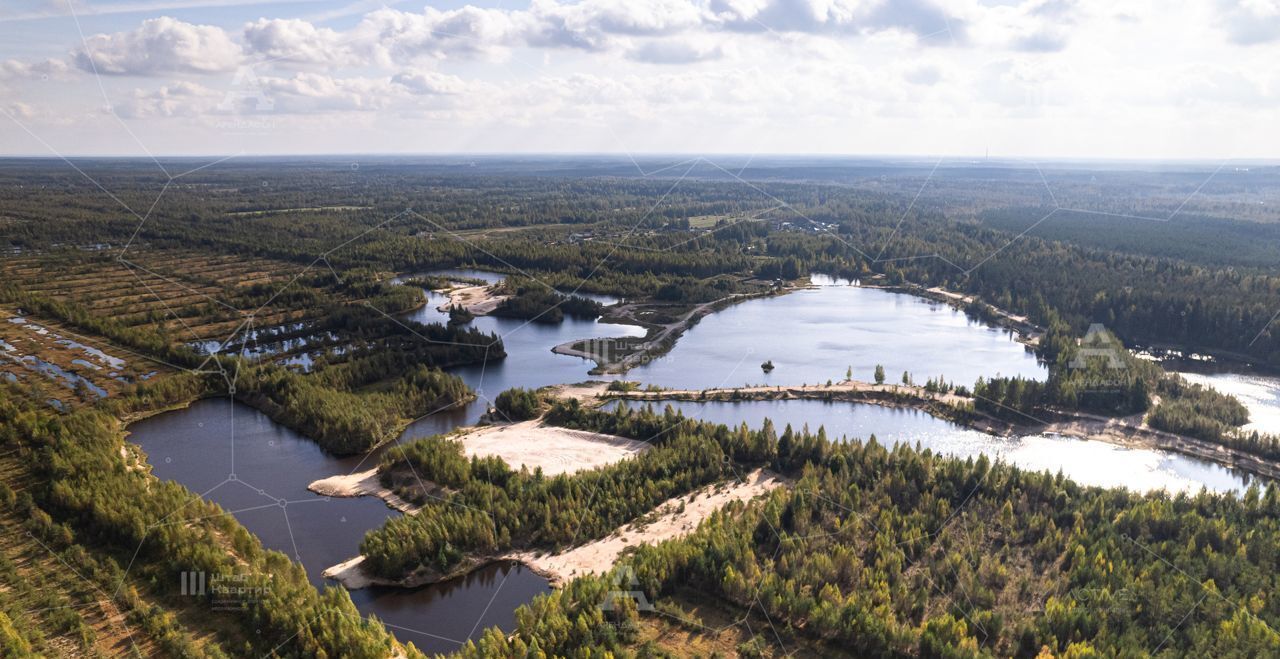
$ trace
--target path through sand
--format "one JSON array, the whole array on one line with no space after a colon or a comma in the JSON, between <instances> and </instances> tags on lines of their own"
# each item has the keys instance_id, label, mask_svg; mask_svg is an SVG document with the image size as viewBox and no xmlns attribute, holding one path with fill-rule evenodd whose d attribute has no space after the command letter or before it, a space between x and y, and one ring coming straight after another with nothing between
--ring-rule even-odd
<instances>
[{"instance_id":1,"label":"path through sand","mask_svg":"<svg viewBox=\"0 0 1280 659\"><path fill-rule=\"evenodd\" d=\"M655 510L656 518L646 523L632 524L617 530L610 536L555 555L536 555L530 552L512 553L508 557L526 564L550 579L555 586L578 576L589 573L604 573L611 569L624 549L646 543L653 544L692 533L704 519L733 501L746 501L767 493L786 482L772 471L760 469L747 475L744 481L710 485L690 494L670 499Z\"/></svg>"}]
</instances>

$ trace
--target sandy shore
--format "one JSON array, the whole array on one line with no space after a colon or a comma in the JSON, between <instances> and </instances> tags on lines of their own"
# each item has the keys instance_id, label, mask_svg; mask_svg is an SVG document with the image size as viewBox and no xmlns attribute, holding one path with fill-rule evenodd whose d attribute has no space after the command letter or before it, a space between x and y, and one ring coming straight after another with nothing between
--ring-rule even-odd
<instances>
[{"instance_id":1,"label":"sandy shore","mask_svg":"<svg viewBox=\"0 0 1280 659\"><path fill-rule=\"evenodd\" d=\"M542 425L537 419L513 424L482 427L450 438L460 441L467 456L498 456L514 468L525 466L531 471L540 468L547 475L568 473L602 466L617 462L647 449L647 443L610 435Z\"/></svg>"},{"instance_id":2,"label":"sandy shore","mask_svg":"<svg viewBox=\"0 0 1280 659\"><path fill-rule=\"evenodd\" d=\"M366 574L361 565L365 559L364 555L359 555L326 569L322 573L322 577L335 579L349 589L359 589L378 584L382 581Z\"/></svg>"},{"instance_id":3,"label":"sandy shore","mask_svg":"<svg viewBox=\"0 0 1280 659\"><path fill-rule=\"evenodd\" d=\"M1063 419L1052 423L1029 427L1032 431L1059 434L1106 442L1131 448L1158 449L1170 451L1212 462L1272 479L1280 478L1280 463L1245 451L1195 438L1152 428L1141 420L1141 416L1116 419L1076 412L1057 412Z\"/></svg>"},{"instance_id":4,"label":"sandy shore","mask_svg":"<svg viewBox=\"0 0 1280 659\"><path fill-rule=\"evenodd\" d=\"M507 558L520 561L551 580L554 585L559 585L579 575L605 573L613 567L618 557L626 548L646 544L653 544L692 533L704 519L731 502L750 500L784 484L784 479L767 470L756 470L746 476L743 482L707 486L693 493L667 500L654 511L655 519L629 525L619 529L610 536L555 555L537 555L531 552L510 553Z\"/></svg>"},{"instance_id":5,"label":"sandy shore","mask_svg":"<svg viewBox=\"0 0 1280 659\"><path fill-rule=\"evenodd\" d=\"M666 389L655 391L640 390L626 391L603 391L605 398L623 398L641 400L714 400L727 397L735 400L750 399L797 398L823 396L830 394L853 393L900 395L944 403L955 406L971 404L974 399L949 393L928 392L923 386L894 384L877 384L856 380L847 380L830 384L759 386L704 389Z\"/></svg>"},{"instance_id":6,"label":"sandy shore","mask_svg":"<svg viewBox=\"0 0 1280 659\"><path fill-rule=\"evenodd\" d=\"M453 306L461 306L474 315L484 315L490 313L511 296L494 294L494 285L478 285L453 288L443 292L449 297L449 302L438 306L438 311L447 311Z\"/></svg>"},{"instance_id":7,"label":"sandy shore","mask_svg":"<svg viewBox=\"0 0 1280 659\"><path fill-rule=\"evenodd\" d=\"M607 391L609 383L604 381L591 381L582 383L567 385L556 385L550 389L555 397L562 399L575 399L585 405L594 405L602 401L597 398Z\"/></svg>"},{"instance_id":8,"label":"sandy shore","mask_svg":"<svg viewBox=\"0 0 1280 659\"><path fill-rule=\"evenodd\" d=\"M375 496L384 500L388 506L405 513L416 513L419 507L403 499L381 484L378 477L378 469L374 468L366 471L334 476L314 481L307 486L309 490L322 496L337 497Z\"/></svg>"}]
</instances>

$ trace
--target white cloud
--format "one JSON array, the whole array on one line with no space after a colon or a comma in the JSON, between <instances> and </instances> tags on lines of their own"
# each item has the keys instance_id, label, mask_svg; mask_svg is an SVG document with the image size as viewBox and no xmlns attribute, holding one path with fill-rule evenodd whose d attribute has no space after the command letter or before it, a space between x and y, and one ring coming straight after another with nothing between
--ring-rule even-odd
<instances>
[{"instance_id":1,"label":"white cloud","mask_svg":"<svg viewBox=\"0 0 1280 659\"><path fill-rule=\"evenodd\" d=\"M397 74L391 78L391 82L404 88L416 95L454 95L462 93L467 90L467 85L459 78L455 76L434 72L410 71Z\"/></svg>"},{"instance_id":2,"label":"white cloud","mask_svg":"<svg viewBox=\"0 0 1280 659\"><path fill-rule=\"evenodd\" d=\"M1184 4L1149 0L869 0L534 0L521 8L375 9L335 30L293 15L240 15L217 28L158 17L121 33L92 36L89 50L102 73L151 78L102 81L122 115L157 120L135 124L141 134L153 124L188 127L273 113L274 136L306 149L344 139L345 131L316 132L316 125L388 132L382 150L421 150L473 140L490 148L611 149L618 138L642 148L812 151L982 152L989 140L993 149L1123 155L1126 149L1149 149L1175 137L1215 154L1233 129L1259 136L1244 145L1249 153L1279 149L1268 111L1280 89L1274 64L1280 0L1189 0ZM103 103L95 80L65 73L91 68L85 51L65 60L40 60L27 48L0 56L0 82L61 116L84 117ZM75 83L22 88L25 82L55 73ZM73 31L42 55L58 55L80 39ZM247 64L258 70L251 79L239 79Z\"/></svg>"},{"instance_id":3,"label":"white cloud","mask_svg":"<svg viewBox=\"0 0 1280 659\"><path fill-rule=\"evenodd\" d=\"M366 62L388 67L411 64L423 58L438 59L482 57L503 60L516 48L566 49L597 53L620 53L635 60L658 63L686 63L720 58L724 47L708 44L705 38L719 32L767 35L812 34L852 36L894 31L939 44L959 43L965 37L965 20L951 15L928 0L655 0L647 3L628 0L584 0L577 2L534 0L526 10L487 9L469 6L444 11L427 6L421 13L384 8L366 14L356 27L341 33L298 20L260 20L245 27L245 43L250 52L282 61L325 64Z\"/></svg>"},{"instance_id":4,"label":"white cloud","mask_svg":"<svg viewBox=\"0 0 1280 659\"><path fill-rule=\"evenodd\" d=\"M316 27L309 22L297 19L263 19L246 25L243 32L244 42L247 50L270 60L285 63L318 64L331 65L352 63L355 59L352 46L344 36L334 30Z\"/></svg>"},{"instance_id":5,"label":"white cloud","mask_svg":"<svg viewBox=\"0 0 1280 659\"><path fill-rule=\"evenodd\" d=\"M33 61L25 61L13 59L0 61L0 80L23 79L42 79L58 77L67 73L69 66L64 60L48 59Z\"/></svg>"},{"instance_id":6,"label":"white cloud","mask_svg":"<svg viewBox=\"0 0 1280 659\"><path fill-rule=\"evenodd\" d=\"M974 45L988 49L1010 50L1033 53L1051 53L1060 51L1068 47L1073 29L1084 16L1084 11L1076 0L1023 0L1015 4L986 6L974 5L966 13L968 32Z\"/></svg>"},{"instance_id":7,"label":"white cloud","mask_svg":"<svg viewBox=\"0 0 1280 659\"><path fill-rule=\"evenodd\" d=\"M1280 0L1220 0L1218 4L1223 13L1221 22L1233 42L1243 45L1253 45L1280 39Z\"/></svg>"},{"instance_id":8,"label":"white cloud","mask_svg":"<svg viewBox=\"0 0 1280 659\"><path fill-rule=\"evenodd\" d=\"M962 41L965 34L965 22L929 0L709 0L714 20L726 29L753 32L831 34L857 35L892 30L907 32L931 43L947 44Z\"/></svg>"},{"instance_id":9,"label":"white cloud","mask_svg":"<svg viewBox=\"0 0 1280 659\"><path fill-rule=\"evenodd\" d=\"M135 90L130 98L113 106L113 111L121 117L135 119L162 117L191 117L218 112L218 106L225 97L225 93L191 82L180 82L168 85L164 85L153 91Z\"/></svg>"},{"instance_id":10,"label":"white cloud","mask_svg":"<svg viewBox=\"0 0 1280 659\"><path fill-rule=\"evenodd\" d=\"M274 111L292 113L340 112L381 110L389 106L392 100L401 95L401 89L387 78L341 78L315 73L301 73L289 78L261 78L262 91L274 102Z\"/></svg>"},{"instance_id":11,"label":"white cloud","mask_svg":"<svg viewBox=\"0 0 1280 659\"><path fill-rule=\"evenodd\" d=\"M5 112L12 117L19 120L28 121L36 117L37 113L34 107L26 103L20 102L13 102L4 107Z\"/></svg>"},{"instance_id":12,"label":"white cloud","mask_svg":"<svg viewBox=\"0 0 1280 659\"><path fill-rule=\"evenodd\" d=\"M627 57L636 61L660 64L685 64L720 59L725 55L723 47L716 43L678 38L676 39L655 39L647 40L627 52Z\"/></svg>"},{"instance_id":13,"label":"white cloud","mask_svg":"<svg viewBox=\"0 0 1280 659\"><path fill-rule=\"evenodd\" d=\"M86 40L85 47L74 54L74 62L83 70L101 74L124 75L158 75L178 73L192 73L203 74L233 71L241 59L241 48L219 27L186 23L169 17L160 17L146 20L136 29L130 32L93 35Z\"/></svg>"},{"instance_id":14,"label":"white cloud","mask_svg":"<svg viewBox=\"0 0 1280 659\"><path fill-rule=\"evenodd\" d=\"M483 9L467 6L457 10L442 11L429 7L422 13L410 13L385 8L368 14L353 30L349 38L366 50L375 62L385 66L413 61L425 57L441 59L458 56L503 56L509 47L518 45L520 14L497 10Z\"/></svg>"}]
</instances>

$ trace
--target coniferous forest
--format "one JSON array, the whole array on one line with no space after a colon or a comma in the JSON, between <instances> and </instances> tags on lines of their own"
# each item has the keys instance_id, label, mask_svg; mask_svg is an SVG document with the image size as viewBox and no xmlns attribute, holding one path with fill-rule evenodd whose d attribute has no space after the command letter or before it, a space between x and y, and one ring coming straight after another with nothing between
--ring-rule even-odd
<instances>
[{"instance_id":1,"label":"coniferous forest","mask_svg":"<svg viewBox=\"0 0 1280 659\"><path fill-rule=\"evenodd\" d=\"M1280 272L1273 258L1280 225L1225 177L1204 186L1176 222L1107 224L1100 214L1060 212L1045 219L1044 184L1101 212L1167 212L1199 182L1136 169L1097 170L1104 196L1076 169L960 168L923 187L927 169L857 162L822 167L784 160L742 167L752 186L703 165L677 175L638 176L623 163L490 159L465 168L429 159L374 160L356 172L329 159L231 162L196 170L158 199L154 173L132 160L83 160L77 171L42 160L0 160L0 310L8 327L0 352L0 655L131 654L141 656L422 657L378 616L363 616L344 586L318 580L291 557L269 549L230 512L154 472L157 463L128 438L129 423L217 396L251 406L335 456L352 456L403 509L354 537L367 578L428 583L517 555L551 555L592 542L644 533L671 501L728 488L760 469L782 484L754 500L734 501L661 543L627 548L613 574L576 574L517 609L512 628L480 631L457 651L465 657L653 657L690 655L673 634L707 637L717 621L743 621L750 631L716 652L746 656L1104 657L1279 656L1280 489L1261 475L1241 494L1089 488L1056 473L878 441L874 427L855 437L834 437L821 427L709 423L658 406L598 408L595 396L527 385L485 395L470 377L516 356L496 326L542 332L600 321L632 324L629 348L662 355L702 318L746 299L790 294L820 273L897 293L945 299L977 322L1017 329L1045 377L987 375L968 383L941 372L921 386L880 366L860 384L842 362L830 374L878 394L858 403L952 411L949 419L992 433L1059 417L1141 426L1147 436L1175 436L1229 462L1280 460L1280 437L1246 428L1255 418L1237 397L1173 374L1175 357L1266 375L1280 368ZM515 443L525 429L644 442L644 449L587 469L550 473L470 451L465 434L401 435L417 418L473 410L470 420ZM178 574L228 572L259 595L228 609L208 597L174 596ZM783 345L747 360L753 377L790 378ZM65 355L74 346L100 348L128 366ZM1259 168L1249 189L1280 190L1280 171ZM596 393L663 393L616 379ZM623 578L640 594L657 610L614 597ZM450 297L463 288L483 289L490 306ZM146 222L118 211L120 202L153 208ZM451 270L478 270L504 279L492 285Z\"/></svg>"}]
</instances>

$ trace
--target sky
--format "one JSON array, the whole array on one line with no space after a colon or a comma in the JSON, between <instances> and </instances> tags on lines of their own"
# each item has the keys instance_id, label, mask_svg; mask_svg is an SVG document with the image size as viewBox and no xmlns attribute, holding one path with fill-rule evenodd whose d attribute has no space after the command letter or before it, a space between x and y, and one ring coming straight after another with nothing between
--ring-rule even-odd
<instances>
[{"instance_id":1,"label":"sky","mask_svg":"<svg viewBox=\"0 0 1280 659\"><path fill-rule=\"evenodd\" d=\"M446 2L338 0L6 0L0 7L0 155L139 155L526 153L685 153L979 156L1027 158L1246 159L1280 158L1280 0L562 0Z\"/></svg>"}]
</instances>

